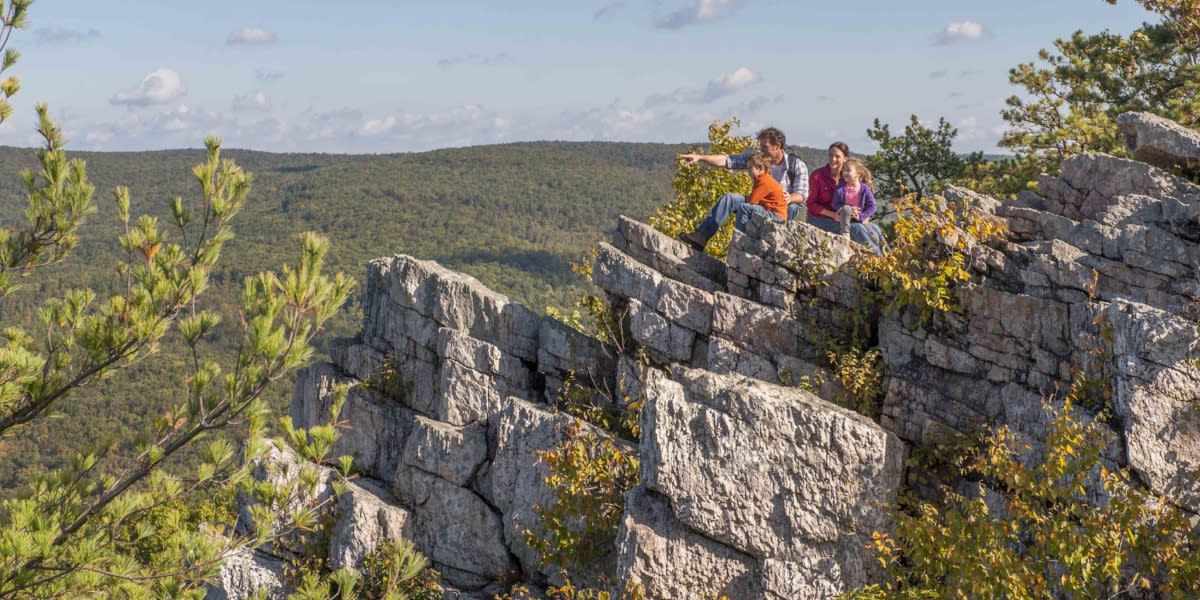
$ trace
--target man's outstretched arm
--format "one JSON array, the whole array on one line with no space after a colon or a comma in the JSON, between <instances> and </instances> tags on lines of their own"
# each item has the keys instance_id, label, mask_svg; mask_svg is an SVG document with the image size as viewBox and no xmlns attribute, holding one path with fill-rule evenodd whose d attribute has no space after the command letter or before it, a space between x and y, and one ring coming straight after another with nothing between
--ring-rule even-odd
<instances>
[{"instance_id":1,"label":"man's outstretched arm","mask_svg":"<svg viewBox=\"0 0 1200 600\"><path fill-rule=\"evenodd\" d=\"M692 164L700 162L716 167L724 168L729 166L729 155L723 154L717 154L707 155L691 153L677 155L677 159L682 161L686 164Z\"/></svg>"}]
</instances>

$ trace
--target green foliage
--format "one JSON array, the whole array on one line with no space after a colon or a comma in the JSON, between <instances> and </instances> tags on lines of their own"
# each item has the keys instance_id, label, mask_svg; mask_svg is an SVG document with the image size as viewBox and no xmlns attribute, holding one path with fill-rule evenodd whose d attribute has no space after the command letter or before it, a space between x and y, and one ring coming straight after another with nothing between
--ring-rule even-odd
<instances>
[{"instance_id":1,"label":"green foliage","mask_svg":"<svg viewBox=\"0 0 1200 600\"><path fill-rule=\"evenodd\" d=\"M743 173L724 169L707 167L699 163L678 165L673 182L675 196L674 200L657 209L647 223L664 234L673 237L682 232L694 230L721 196L727 193L749 194L752 181ZM728 121L714 121L708 128L709 146L702 153L736 155L753 146L754 140L744 136L731 137L728 132L741 123L735 118ZM714 256L724 257L731 238L733 225L729 221L710 239L709 246ZM691 147L688 152L702 152L700 147Z\"/></svg>"},{"instance_id":2,"label":"green foliage","mask_svg":"<svg viewBox=\"0 0 1200 600\"><path fill-rule=\"evenodd\" d=\"M1037 167L1026 171L1057 173L1061 160L1083 152L1102 152L1121 156L1125 151L1115 125L1116 116L1127 111L1148 111L1174 120L1190 128L1200 124L1200 30L1197 26L1195 2L1191 0L1149 0L1140 2L1163 19L1157 23L1146 23L1127 36L1106 32L1090 35L1077 30L1070 38L1055 40L1054 51L1041 50L1037 62L1024 63L1009 71L1010 82L1022 88L1023 96L1010 96L1002 116L1010 125L999 144L1016 151L1019 161L1030 161Z\"/></svg>"},{"instance_id":3,"label":"green foliage","mask_svg":"<svg viewBox=\"0 0 1200 600\"><path fill-rule=\"evenodd\" d=\"M224 317L201 338L200 345L216 355L235 354L241 337L238 315L242 280L294 260L295 239L305 230L319 230L333 242L325 260L330 270L360 271L368 260L403 251L467 273L515 300L532 307L565 306L588 290L569 267L570 260L607 230L619 213L642 219L669 193L674 155L684 147L659 144L542 142L405 154L366 156L264 153L222 149L255 175L252 199L237 216L237 236L226 243L208 281L206 308ZM0 442L8 459L0 465L0 498L34 474L65 465L79 448L136 439L153 426L152 418L176 401L161 390L181 389L189 352L181 335L161 339L163 351L133 365L125 378L98 381L80 390L58 408L77 425L66 431L42 422L30 423L23 431ZM30 331L38 326L37 311L43 297L60 296L73 287L90 287L103 297L123 285L110 276L112 265L126 253L111 240L125 233L116 203L97 195L97 210L77 232L80 244L63 261L22 280L14 271L12 278L26 287L4 297L3 322ZM191 165L206 158L201 150L70 154L87 157L87 180L102 191L125 185L136 202L165 229L174 221L173 198L194 196ZM21 179L0 176L0 230L4 230L27 209L27 190ZM327 352L331 339L353 336L362 320L352 309L333 316L313 343L318 353ZM0 147L0 164L43 171L32 152ZM289 400L287 378L263 393L267 403L280 410Z\"/></svg>"},{"instance_id":4,"label":"green foliage","mask_svg":"<svg viewBox=\"0 0 1200 600\"><path fill-rule=\"evenodd\" d=\"M891 242L891 251L881 256L863 252L856 256L858 273L873 285L882 299L884 310L898 310L911 306L919 310L924 321L937 312L958 311L953 292L954 285L971 279L967 267L967 257L972 246L1001 238L1007 233L1003 223L974 209L964 209L938 198L927 198L920 201L900 201L896 203L899 216L894 225L894 238Z\"/></svg>"},{"instance_id":5,"label":"green foliage","mask_svg":"<svg viewBox=\"0 0 1200 600\"><path fill-rule=\"evenodd\" d=\"M875 420L879 419L882 407L880 403L883 394L882 390L884 362L881 351L877 347L864 350L857 347L841 352L828 352L827 356L833 368L834 373L849 397L840 400L840 404Z\"/></svg>"},{"instance_id":6,"label":"green foliage","mask_svg":"<svg viewBox=\"0 0 1200 600\"><path fill-rule=\"evenodd\" d=\"M921 123L916 115L911 115L910 123L905 126L903 134L893 135L888 124L881 124L878 118L874 120L872 128L867 130L868 137L879 144L879 150L866 158L868 168L872 171L877 184L876 195L881 198L889 198L915 194L916 200L920 202L927 194L940 192L947 183L960 177L969 169L982 162L982 152L964 156L954 153L951 148L958 131L940 117L936 127L930 128Z\"/></svg>"},{"instance_id":7,"label":"green foliage","mask_svg":"<svg viewBox=\"0 0 1200 600\"><path fill-rule=\"evenodd\" d=\"M394 356L389 355L384 357L377 376L363 381L361 385L365 389L374 391L407 405L411 387L404 379Z\"/></svg>"},{"instance_id":8,"label":"green foliage","mask_svg":"<svg viewBox=\"0 0 1200 600\"><path fill-rule=\"evenodd\" d=\"M231 160L221 160L219 139L206 139L206 160L192 170L201 191L196 201L174 200L167 229L153 216L131 217L129 190L117 187L115 197L121 255L107 266L108 285L49 292L36 311L36 336L26 333L19 313L6 309L0 357L0 442L7 442L22 429L45 423L84 386L112 378L159 352L166 337L177 325L182 338L184 382L169 408L155 419L150 433L131 444L110 444L77 453L70 464L24 480L0 506L0 597L21 598L114 596L132 598L201 597L200 586L229 551L268 540L272 528L261 528L257 540L231 539L222 534L233 488L249 479L249 461L264 455L267 408L261 399L266 388L311 357L311 338L347 299L353 283L340 274L332 278L321 273L328 242L315 235L305 235L298 267L284 267L284 275L261 274L246 281L241 310L242 338L229 366L209 357L206 339L222 319L203 300L223 247L232 237L230 222L243 208L252 178ZM9 302L15 277L63 260L78 245L77 227L92 209L92 187L83 161L67 161L60 132L39 105L39 130L46 144L37 154L40 174L23 173L28 207L25 222L0 236L0 300ZM4 46L12 29L22 27L29 2L9 1L0 35ZM162 467L191 448L195 464L185 477ZM227 439L211 434L236 426L243 428L241 455ZM0 84L7 98L18 86L11 79ZM276 515L262 507L257 513L263 523ZM9 49L2 68L9 68L17 58Z\"/></svg>"},{"instance_id":9,"label":"green foliage","mask_svg":"<svg viewBox=\"0 0 1200 600\"><path fill-rule=\"evenodd\" d=\"M880 560L892 575L889 583L855 592L844 597L861 599L968 598L1096 598L1139 597L1143 592L1166 598L1191 598L1200 592L1200 543L1181 510L1143 490L1126 471L1111 471L1103 465L1104 425L1096 420L1086 424L1074 415L1070 399L1061 409L1046 408L1054 418L1041 457L1031 465L1022 459L1030 450L1003 427L990 435L985 446L963 459L964 473L981 479L978 493L967 495L945 488L943 506L911 498L897 519L895 534L875 533L874 545ZM1108 497L1098 507L1088 489L1098 481Z\"/></svg>"},{"instance_id":10,"label":"green foliage","mask_svg":"<svg viewBox=\"0 0 1200 600\"><path fill-rule=\"evenodd\" d=\"M7 46L13 31L17 29L25 29L28 25L28 10L34 0L0 0L0 50L4 51L3 57L0 61L0 78L19 60L19 53L13 48ZM9 100L20 90L19 80L16 76L10 75L0 81L0 124L11 116L13 111Z\"/></svg>"},{"instance_id":11,"label":"green foliage","mask_svg":"<svg viewBox=\"0 0 1200 600\"><path fill-rule=\"evenodd\" d=\"M437 583L438 573L429 568L429 560L419 553L411 542L406 540L397 540L382 545L364 559L362 570L363 583L362 588L364 596L371 600L440 600L443 596L443 591Z\"/></svg>"},{"instance_id":12,"label":"green foliage","mask_svg":"<svg viewBox=\"0 0 1200 600\"><path fill-rule=\"evenodd\" d=\"M549 600L645 600L646 593L643 585L630 582L624 584L619 594L614 594L610 591L576 587L564 573L565 582L559 586L552 586L546 590L545 595L531 593L526 586L516 586L508 593L496 596L494 600L541 600L545 598Z\"/></svg>"},{"instance_id":13,"label":"green foliage","mask_svg":"<svg viewBox=\"0 0 1200 600\"><path fill-rule=\"evenodd\" d=\"M541 555L542 564L572 569L592 564L611 550L624 508L624 493L637 484L639 464L636 451L609 436L584 428L576 422L565 431L566 442L550 450L538 452L538 458L549 471L543 482L556 494L552 505L537 505L534 509L540 520L540 531L532 528L524 531L524 541Z\"/></svg>"},{"instance_id":14,"label":"green foliage","mask_svg":"<svg viewBox=\"0 0 1200 600\"><path fill-rule=\"evenodd\" d=\"M977 192L1000 198L1012 199L1021 190L1035 190L1038 176L1046 171L1044 162L1031 155L1027 154L1007 159L980 161L969 164L962 174L951 182Z\"/></svg>"},{"instance_id":15,"label":"green foliage","mask_svg":"<svg viewBox=\"0 0 1200 600\"><path fill-rule=\"evenodd\" d=\"M36 176L30 171L22 172L21 177L25 185L28 205L25 211L27 226L11 231L0 230L0 300L19 288L14 278L28 275L32 270L62 261L79 242L77 231L85 216L95 211L92 199L94 188L87 179L85 162L78 160L68 161L63 149L64 141L60 130L51 122L46 105L38 105L38 132L46 145L36 153L40 167ZM0 122L6 104L0 99Z\"/></svg>"},{"instance_id":16,"label":"green foliage","mask_svg":"<svg viewBox=\"0 0 1200 600\"><path fill-rule=\"evenodd\" d=\"M611 591L578 588L568 579L562 586L553 586L547 589L547 596L552 600L643 600L647 597L644 586L627 581L622 588L620 593L615 595Z\"/></svg>"},{"instance_id":17,"label":"green foliage","mask_svg":"<svg viewBox=\"0 0 1200 600\"><path fill-rule=\"evenodd\" d=\"M254 458L265 451L263 427L267 413L260 397L268 384L308 360L312 335L345 301L353 283L340 274L331 279L321 273L327 242L315 236L305 237L299 267L285 267L283 279L267 273L247 281L243 301L244 334L232 370L207 357L201 341L217 320L198 305L224 243L230 238L230 220L241 210L251 179L231 161L220 159L219 140L209 139L208 160L193 170L202 192L192 214L177 208L173 225L184 244L171 242L152 217L130 218L128 193L119 189L116 198L125 233L119 239L127 258L116 265L120 292L99 303L93 290L82 289L46 301L39 314L43 326L36 340L11 327L0 360L5 366L0 384L0 435L43 418L80 386L95 379L115 376L124 368L157 352L172 324L178 324L190 350L187 384L181 401L156 419L154 432L132 447L110 447L104 456L80 453L70 466L31 479L17 496L0 504L0 556L0 594L8 597L79 596L112 589L131 597L193 594L229 549L243 543L217 535L216 523L200 528L187 527L187 512L169 508L198 494L227 489L248 478L248 466L224 438L211 439L195 453L199 464L187 479L162 470L166 460L214 432L239 423L246 425L243 455Z\"/></svg>"}]
</instances>

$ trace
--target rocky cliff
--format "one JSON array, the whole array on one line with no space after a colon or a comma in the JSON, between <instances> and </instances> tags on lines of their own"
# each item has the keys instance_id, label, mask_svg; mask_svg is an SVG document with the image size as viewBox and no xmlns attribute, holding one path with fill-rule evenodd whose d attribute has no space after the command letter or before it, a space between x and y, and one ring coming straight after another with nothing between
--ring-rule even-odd
<instances>
[{"instance_id":1,"label":"rocky cliff","mask_svg":"<svg viewBox=\"0 0 1200 600\"><path fill-rule=\"evenodd\" d=\"M700 254L636 221L621 218L611 242L599 244L593 280L622 311L632 340L618 352L433 263L404 256L375 260L367 267L362 334L335 350L332 362L306 369L296 383L291 413L298 425L315 425L325 419L335 383L353 386L343 416L350 422L336 453L351 453L363 477L338 499L338 520L328 545L332 563L355 566L380 539L410 537L463 597L489 597L517 581L543 585L557 577L524 542L523 531L540 527L534 507L554 502L536 453L560 444L575 418L551 409L566 380L582 381L598 392L626 389L641 399L640 484L628 493L614 554L604 563L619 582L639 582L652 598L695 598L706 592L742 598L828 598L878 576L865 545L873 531L888 529L889 510L905 477L905 456L914 446L1001 423L1036 441L1047 423L1041 403L1062 393L1080 367L1095 369L1112 389L1110 462L1130 468L1145 485L1200 514L1200 486L1191 475L1200 465L1197 358L1200 240L1200 188L1164 169L1188 169L1200 159L1200 139L1193 133L1146 114L1122 116L1120 125L1137 160L1085 155L1065 161L1061 178L1046 178L1010 205L954 187L945 195L960 210L981 210L1006 221L1012 233L1004 243L965 246L973 279L955 290L961 312L940 313L925 321L911 311L867 316L869 329L884 357L882 415L877 422L830 402L843 393L823 358L822 343L861 302L848 263L860 247L801 223L756 222L734 239L725 262ZM236 598L239 580L260 582L273 565L260 555L226 568L226 590Z\"/></svg>"}]
</instances>

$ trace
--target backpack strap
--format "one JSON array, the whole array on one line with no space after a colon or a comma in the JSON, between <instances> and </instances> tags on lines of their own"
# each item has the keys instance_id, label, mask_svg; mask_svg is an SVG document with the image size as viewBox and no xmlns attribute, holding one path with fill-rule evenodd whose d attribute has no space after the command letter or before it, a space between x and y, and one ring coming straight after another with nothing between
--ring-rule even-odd
<instances>
[{"instance_id":1,"label":"backpack strap","mask_svg":"<svg viewBox=\"0 0 1200 600\"><path fill-rule=\"evenodd\" d=\"M795 181L798 173L798 166L800 159L798 155L788 152L787 155L787 173L789 178L789 182Z\"/></svg>"}]
</instances>

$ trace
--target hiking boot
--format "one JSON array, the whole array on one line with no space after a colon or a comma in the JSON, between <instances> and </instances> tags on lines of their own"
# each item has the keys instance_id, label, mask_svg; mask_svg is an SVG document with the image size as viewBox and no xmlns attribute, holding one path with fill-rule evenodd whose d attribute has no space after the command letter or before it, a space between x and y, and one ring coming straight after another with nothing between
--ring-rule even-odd
<instances>
[{"instance_id":1,"label":"hiking boot","mask_svg":"<svg viewBox=\"0 0 1200 600\"><path fill-rule=\"evenodd\" d=\"M846 206L838 211L840 226L840 234L846 237L850 237L850 231L852 220L852 214L850 207Z\"/></svg>"},{"instance_id":2,"label":"hiking boot","mask_svg":"<svg viewBox=\"0 0 1200 600\"><path fill-rule=\"evenodd\" d=\"M677 239L683 242L692 248L697 251L703 252L709 238L698 231L692 231L678 234Z\"/></svg>"}]
</instances>

